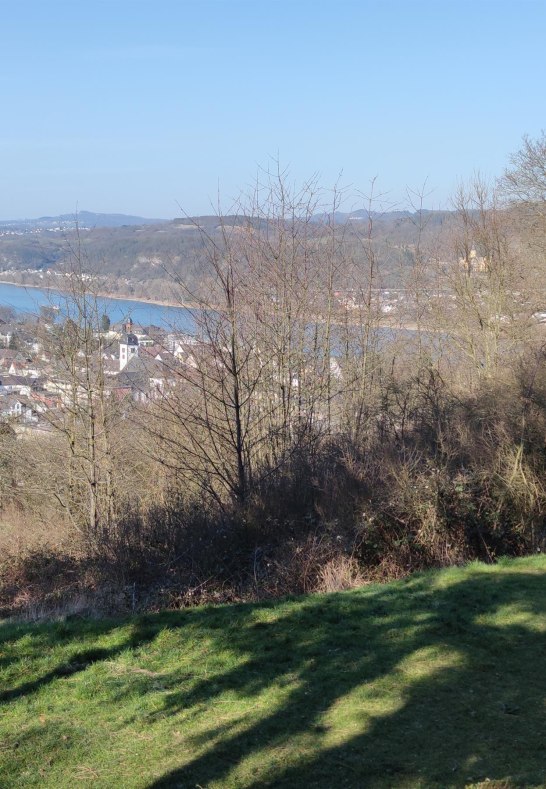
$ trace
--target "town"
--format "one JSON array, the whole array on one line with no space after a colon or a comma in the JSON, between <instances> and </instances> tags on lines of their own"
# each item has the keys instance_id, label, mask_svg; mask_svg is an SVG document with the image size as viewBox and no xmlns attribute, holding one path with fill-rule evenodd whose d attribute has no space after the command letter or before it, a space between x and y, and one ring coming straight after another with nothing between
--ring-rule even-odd
<instances>
[{"instance_id":1,"label":"town","mask_svg":"<svg viewBox=\"0 0 546 789\"><path fill-rule=\"evenodd\" d=\"M54 324L43 317L33 324L10 321L0 318L0 384L0 420L8 424L18 436L51 431L57 416L65 407L69 396L66 375L46 342ZM103 326L103 331L96 331L96 360L104 376L103 395L128 404L156 399L177 385L182 369L195 367L195 360L192 354L196 341L194 337L184 333L169 332L157 326L138 326L130 318L121 323ZM84 373L84 362L79 372Z\"/></svg>"}]
</instances>

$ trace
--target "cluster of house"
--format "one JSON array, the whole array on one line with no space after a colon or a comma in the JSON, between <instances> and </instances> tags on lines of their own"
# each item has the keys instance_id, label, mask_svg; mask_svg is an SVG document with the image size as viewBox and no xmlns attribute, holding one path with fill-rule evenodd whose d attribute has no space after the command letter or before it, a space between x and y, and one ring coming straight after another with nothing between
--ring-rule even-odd
<instances>
[{"instance_id":1,"label":"cluster of house","mask_svg":"<svg viewBox=\"0 0 546 789\"><path fill-rule=\"evenodd\" d=\"M115 327L109 334L114 340L114 346L103 353L103 368L110 381L110 391L119 399L127 398L143 401L156 398L178 384L182 370L195 369L196 365L195 355L197 347L196 339L192 336L184 333L166 332L157 326L137 327L129 319L120 330Z\"/></svg>"},{"instance_id":2,"label":"cluster of house","mask_svg":"<svg viewBox=\"0 0 546 789\"><path fill-rule=\"evenodd\" d=\"M405 294L403 290L395 290L373 289L370 295L359 289L350 288L342 291L335 291L334 295L339 305L349 311L358 311L367 308L367 304L368 298L371 298L371 306L380 312L386 314L393 313L398 309L405 298Z\"/></svg>"},{"instance_id":3,"label":"cluster of house","mask_svg":"<svg viewBox=\"0 0 546 789\"><path fill-rule=\"evenodd\" d=\"M169 333L156 326L141 327L134 325L130 319L126 323L115 326L102 334L101 357L94 360L94 365L99 361L103 377L105 394L118 400L137 401L151 400L163 395L168 389L177 386L182 371L195 368L196 339L188 335L175 332ZM6 348L0 348L0 421L9 421L17 432L49 429L54 412L66 406L70 384L53 354L46 351L42 342L16 326L8 328L0 324L0 341Z\"/></svg>"}]
</instances>

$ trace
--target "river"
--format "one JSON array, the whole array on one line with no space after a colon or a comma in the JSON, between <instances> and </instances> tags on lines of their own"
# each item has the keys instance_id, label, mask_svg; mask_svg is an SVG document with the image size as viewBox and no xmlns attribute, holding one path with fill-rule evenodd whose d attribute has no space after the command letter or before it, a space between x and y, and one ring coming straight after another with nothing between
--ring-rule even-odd
<instances>
[{"instance_id":1,"label":"river","mask_svg":"<svg viewBox=\"0 0 546 789\"><path fill-rule=\"evenodd\" d=\"M130 316L134 323L142 326L155 325L164 329L190 333L195 333L195 322L192 310L186 307L168 306L158 303L102 296L98 298L100 314L107 314L112 323L124 321ZM71 313L67 306L67 295L57 291L4 283L0 283L0 305L9 306L19 313L38 315L42 306L58 306L64 314ZM380 340L389 342L398 337L410 338L413 334L413 327L394 327L382 326L377 329ZM433 345L435 341L431 333L430 338Z\"/></svg>"},{"instance_id":2,"label":"river","mask_svg":"<svg viewBox=\"0 0 546 789\"><path fill-rule=\"evenodd\" d=\"M191 332L194 324L191 310L183 307L167 306L156 303L101 296L98 300L100 311L107 314L113 323L124 320L131 316L134 323L142 325L155 325L167 329L174 328L181 331ZM11 307L18 313L38 315L41 306L57 306L63 309L66 305L67 295L58 291L0 283L0 305Z\"/></svg>"}]
</instances>

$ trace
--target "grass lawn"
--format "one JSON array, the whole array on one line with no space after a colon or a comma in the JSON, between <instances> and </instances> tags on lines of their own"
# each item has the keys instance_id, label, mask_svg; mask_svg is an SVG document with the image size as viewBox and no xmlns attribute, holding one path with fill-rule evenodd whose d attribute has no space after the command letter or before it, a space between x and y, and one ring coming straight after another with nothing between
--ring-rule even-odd
<instances>
[{"instance_id":1,"label":"grass lawn","mask_svg":"<svg viewBox=\"0 0 546 789\"><path fill-rule=\"evenodd\" d=\"M0 787L175 787L211 789L215 787L443 787L546 787L546 558L539 556L487 566L475 564L446 571L416 575L404 581L331 595L317 595L264 604L206 607L113 621L78 620L42 625L0 623Z\"/></svg>"}]
</instances>

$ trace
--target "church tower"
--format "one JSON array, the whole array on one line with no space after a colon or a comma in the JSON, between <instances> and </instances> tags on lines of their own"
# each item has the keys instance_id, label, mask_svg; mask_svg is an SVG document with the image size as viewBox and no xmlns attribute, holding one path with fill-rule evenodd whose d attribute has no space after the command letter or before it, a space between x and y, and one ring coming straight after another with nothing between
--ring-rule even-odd
<instances>
[{"instance_id":1,"label":"church tower","mask_svg":"<svg viewBox=\"0 0 546 789\"><path fill-rule=\"evenodd\" d=\"M129 361L134 357L138 356L139 342L137 336L132 332L133 326L132 320L130 317L125 324L125 332L120 342L119 349L119 368L121 372L124 369Z\"/></svg>"}]
</instances>

